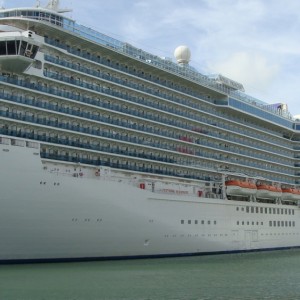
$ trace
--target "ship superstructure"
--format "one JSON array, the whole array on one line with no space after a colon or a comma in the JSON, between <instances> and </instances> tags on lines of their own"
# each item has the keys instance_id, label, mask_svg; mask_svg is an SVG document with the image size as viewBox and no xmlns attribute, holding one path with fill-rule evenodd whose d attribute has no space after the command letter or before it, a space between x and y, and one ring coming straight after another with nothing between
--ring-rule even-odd
<instances>
[{"instance_id":1,"label":"ship superstructure","mask_svg":"<svg viewBox=\"0 0 300 300\"><path fill-rule=\"evenodd\" d=\"M176 62L157 56L80 25L63 15L57 1L50 1L47 7L4 9L0 11L0 95L1 187L3 194L1 201L0 236L6 243L0 250L0 260L68 259L176 255L292 247L299 247L300 153L300 125L289 114L284 104L269 105L245 94L241 84L221 75L213 76L202 75L188 64L191 52L183 45L175 50Z\"/></svg>"}]
</instances>

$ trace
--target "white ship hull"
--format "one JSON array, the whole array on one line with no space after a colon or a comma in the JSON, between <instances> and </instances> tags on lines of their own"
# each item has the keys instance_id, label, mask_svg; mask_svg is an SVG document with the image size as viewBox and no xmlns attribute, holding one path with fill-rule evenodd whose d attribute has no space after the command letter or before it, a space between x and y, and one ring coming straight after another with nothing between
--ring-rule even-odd
<instances>
[{"instance_id":1,"label":"white ship hull","mask_svg":"<svg viewBox=\"0 0 300 300\"><path fill-rule=\"evenodd\" d=\"M276 215L252 214L241 211L242 207L250 206L261 207L275 207L272 205L216 199L158 194L119 182L115 182L99 178L83 178L51 174L44 170L37 149L4 145L0 145L0 161L1 165L0 176L1 183L0 218L0 261L92 259L97 258L181 255L293 247L299 246L299 227L269 227L269 220L288 221L298 219L298 209L293 205L294 215ZM282 204L282 208L292 208ZM245 226L241 226L241 221L245 222Z\"/></svg>"},{"instance_id":2,"label":"white ship hull","mask_svg":"<svg viewBox=\"0 0 300 300\"><path fill-rule=\"evenodd\" d=\"M268 105L245 94L243 85L221 75L206 77L189 64L190 50L184 45L175 50L177 63L147 52L128 43L117 40L82 25L62 14L57 1L48 7L0 9L0 183L0 261L68 260L185 255L300 247L299 197L300 191L300 155L300 124L292 120L284 104ZM257 183L294 191L288 195L265 190L257 190ZM226 181L242 181L240 186L226 186Z\"/></svg>"}]
</instances>

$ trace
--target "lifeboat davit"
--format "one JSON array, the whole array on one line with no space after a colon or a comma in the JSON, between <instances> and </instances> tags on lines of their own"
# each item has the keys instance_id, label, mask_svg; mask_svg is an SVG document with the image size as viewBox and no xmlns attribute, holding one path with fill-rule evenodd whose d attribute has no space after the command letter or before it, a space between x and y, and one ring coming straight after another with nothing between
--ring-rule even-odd
<instances>
[{"instance_id":1,"label":"lifeboat davit","mask_svg":"<svg viewBox=\"0 0 300 300\"><path fill-rule=\"evenodd\" d=\"M226 187L226 191L227 195L233 195L246 196L255 195L257 191L256 185L245 181L234 180L230 180L225 182Z\"/></svg>"},{"instance_id":2,"label":"lifeboat davit","mask_svg":"<svg viewBox=\"0 0 300 300\"><path fill-rule=\"evenodd\" d=\"M299 189L291 188L283 188L282 191L282 200L300 200L300 191Z\"/></svg>"},{"instance_id":3,"label":"lifeboat davit","mask_svg":"<svg viewBox=\"0 0 300 300\"><path fill-rule=\"evenodd\" d=\"M257 186L257 192L256 196L257 198L270 199L274 199L278 198L282 196L282 189L279 187L266 184L261 184Z\"/></svg>"}]
</instances>

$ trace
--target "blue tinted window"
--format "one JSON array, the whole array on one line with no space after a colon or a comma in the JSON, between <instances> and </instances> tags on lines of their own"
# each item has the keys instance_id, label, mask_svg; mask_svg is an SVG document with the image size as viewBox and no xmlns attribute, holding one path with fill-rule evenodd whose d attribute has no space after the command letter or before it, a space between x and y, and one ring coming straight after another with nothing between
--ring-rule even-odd
<instances>
[{"instance_id":1,"label":"blue tinted window","mask_svg":"<svg viewBox=\"0 0 300 300\"><path fill-rule=\"evenodd\" d=\"M258 107L253 106L244 102L240 101L230 98L229 101L229 106L231 106L240 110L248 113L261 118L266 119L275 123L278 124L285 126L289 128L293 128L293 122L289 120L288 120L264 110Z\"/></svg>"}]
</instances>

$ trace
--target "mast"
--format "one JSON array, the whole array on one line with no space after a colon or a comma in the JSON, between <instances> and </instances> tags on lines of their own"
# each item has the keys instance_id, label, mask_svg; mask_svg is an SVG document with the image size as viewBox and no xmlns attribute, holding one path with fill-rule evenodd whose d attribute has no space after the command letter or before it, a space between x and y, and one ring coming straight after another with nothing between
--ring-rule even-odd
<instances>
[{"instance_id":1,"label":"mast","mask_svg":"<svg viewBox=\"0 0 300 300\"><path fill-rule=\"evenodd\" d=\"M59 2L61 1L57 0L50 0L46 7L46 8L51 10L58 11L59 9L59 4L60 4Z\"/></svg>"},{"instance_id":2,"label":"mast","mask_svg":"<svg viewBox=\"0 0 300 300\"><path fill-rule=\"evenodd\" d=\"M71 12L72 10L67 8L65 9L61 9L59 8L60 4L60 0L50 0L47 5L46 8L50 10L52 10L58 13L60 13ZM38 2L40 2L39 0Z\"/></svg>"}]
</instances>

